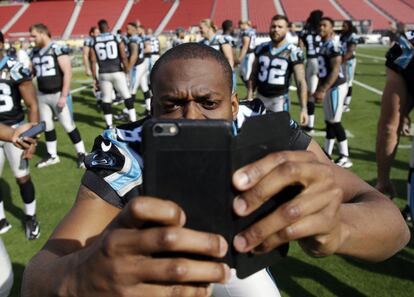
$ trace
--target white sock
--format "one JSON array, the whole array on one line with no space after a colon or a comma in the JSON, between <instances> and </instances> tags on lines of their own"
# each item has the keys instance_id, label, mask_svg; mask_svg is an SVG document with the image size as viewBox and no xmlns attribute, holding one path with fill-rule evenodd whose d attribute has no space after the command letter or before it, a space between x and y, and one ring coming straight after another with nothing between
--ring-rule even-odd
<instances>
[{"instance_id":1,"label":"white sock","mask_svg":"<svg viewBox=\"0 0 414 297\"><path fill-rule=\"evenodd\" d=\"M2 200L0 203L0 220L5 218L4 205Z\"/></svg>"},{"instance_id":2,"label":"white sock","mask_svg":"<svg viewBox=\"0 0 414 297\"><path fill-rule=\"evenodd\" d=\"M46 141L46 145L47 151L54 159L57 155L57 142L56 140L54 141Z\"/></svg>"},{"instance_id":3,"label":"white sock","mask_svg":"<svg viewBox=\"0 0 414 297\"><path fill-rule=\"evenodd\" d=\"M113 123L112 114L104 114L104 118L107 125L108 126L112 127L113 125Z\"/></svg>"},{"instance_id":4,"label":"white sock","mask_svg":"<svg viewBox=\"0 0 414 297\"><path fill-rule=\"evenodd\" d=\"M325 142L324 148L326 153L330 156L332 155L333 147L334 147L335 139L327 139L326 137Z\"/></svg>"},{"instance_id":5,"label":"white sock","mask_svg":"<svg viewBox=\"0 0 414 297\"><path fill-rule=\"evenodd\" d=\"M340 142L338 142L339 153L342 155L347 156L348 158L349 154L348 147L348 142L346 138L345 140L344 140Z\"/></svg>"},{"instance_id":6,"label":"white sock","mask_svg":"<svg viewBox=\"0 0 414 297\"><path fill-rule=\"evenodd\" d=\"M84 143L82 140L80 141L79 142L75 144L75 149L78 154L85 154L85 148Z\"/></svg>"},{"instance_id":7,"label":"white sock","mask_svg":"<svg viewBox=\"0 0 414 297\"><path fill-rule=\"evenodd\" d=\"M309 115L308 118L308 127L313 129L314 127L315 115Z\"/></svg>"},{"instance_id":8,"label":"white sock","mask_svg":"<svg viewBox=\"0 0 414 297\"><path fill-rule=\"evenodd\" d=\"M36 200L33 200L32 202L28 204L24 203L25 214L29 216L32 216L36 214Z\"/></svg>"},{"instance_id":9,"label":"white sock","mask_svg":"<svg viewBox=\"0 0 414 297\"><path fill-rule=\"evenodd\" d=\"M129 109L128 112L129 117L131 122L135 122L136 120L136 112L134 107L133 109Z\"/></svg>"},{"instance_id":10,"label":"white sock","mask_svg":"<svg viewBox=\"0 0 414 297\"><path fill-rule=\"evenodd\" d=\"M151 99L145 99L146 110L149 111L151 110Z\"/></svg>"}]
</instances>

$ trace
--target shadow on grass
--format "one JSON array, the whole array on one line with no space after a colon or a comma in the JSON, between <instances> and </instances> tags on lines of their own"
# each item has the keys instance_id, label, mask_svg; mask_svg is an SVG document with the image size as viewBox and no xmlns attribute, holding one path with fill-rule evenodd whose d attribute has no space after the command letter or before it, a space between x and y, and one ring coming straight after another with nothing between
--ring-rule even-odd
<instances>
[{"instance_id":1,"label":"shadow on grass","mask_svg":"<svg viewBox=\"0 0 414 297\"><path fill-rule=\"evenodd\" d=\"M4 208L8 210L13 216L17 218L22 222L22 226L24 226L23 223L24 225L25 214L23 210L15 204L16 199L22 200L21 199L20 193L17 192L12 194L10 186L3 178L0 178L0 189L1 193L4 203ZM11 182L15 182L13 178L13 181L9 181Z\"/></svg>"},{"instance_id":2,"label":"shadow on grass","mask_svg":"<svg viewBox=\"0 0 414 297\"><path fill-rule=\"evenodd\" d=\"M9 297L17 297L21 296L21 288L23 273L25 268L26 267L19 263L12 263L14 278L13 286Z\"/></svg>"},{"instance_id":3,"label":"shadow on grass","mask_svg":"<svg viewBox=\"0 0 414 297\"><path fill-rule=\"evenodd\" d=\"M376 163L376 155L375 151L367 150L359 148L354 147L350 147L350 155L353 160L357 160L357 159ZM394 159L392 163L392 168L396 168L409 171L408 170L408 162L399 161Z\"/></svg>"},{"instance_id":4,"label":"shadow on grass","mask_svg":"<svg viewBox=\"0 0 414 297\"><path fill-rule=\"evenodd\" d=\"M279 288L281 289L291 296L317 296L308 291L305 287L299 284L293 279L294 277L310 279L318 283L323 286L335 296L346 296L361 297L365 295L324 270L316 266L307 263L292 257L280 262L276 265L271 267L271 271Z\"/></svg>"}]
</instances>

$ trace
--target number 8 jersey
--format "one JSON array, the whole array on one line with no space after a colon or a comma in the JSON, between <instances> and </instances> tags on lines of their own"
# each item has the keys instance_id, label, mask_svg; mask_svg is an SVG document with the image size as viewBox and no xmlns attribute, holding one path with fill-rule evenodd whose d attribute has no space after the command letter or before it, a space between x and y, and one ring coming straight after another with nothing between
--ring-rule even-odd
<instances>
[{"instance_id":1,"label":"number 8 jersey","mask_svg":"<svg viewBox=\"0 0 414 297\"><path fill-rule=\"evenodd\" d=\"M266 42L256 48L255 53L255 57L258 62L258 69L257 76L254 78L256 82L258 93L267 97L271 97L280 96L288 93L289 89L291 75L293 71L293 67L297 64L303 64L304 60L304 55L302 50L298 47L292 44L288 43L278 48L274 48L271 42Z\"/></svg>"},{"instance_id":2,"label":"number 8 jersey","mask_svg":"<svg viewBox=\"0 0 414 297\"><path fill-rule=\"evenodd\" d=\"M339 56L343 56L344 52L342 47L340 43L332 38L327 40L322 43L318 57L319 75L320 82L321 84L325 82L332 71L331 66L331 58ZM340 67L338 77L334 84L331 86L334 87L340 85L346 82L346 78L342 70L342 67Z\"/></svg>"},{"instance_id":3,"label":"number 8 jersey","mask_svg":"<svg viewBox=\"0 0 414 297\"><path fill-rule=\"evenodd\" d=\"M69 50L66 46L61 46L53 42L44 48L34 48L30 55L33 66L35 76L37 77L39 91L46 94L51 94L60 92L62 90L63 82L63 73L60 68L57 60L59 56L65 55L69 55Z\"/></svg>"},{"instance_id":4,"label":"number 8 jersey","mask_svg":"<svg viewBox=\"0 0 414 297\"><path fill-rule=\"evenodd\" d=\"M22 64L6 56L4 56L0 63L0 123L2 123L10 126L18 123L24 120L24 115L21 104L21 95L18 87L20 83L31 80L31 75L29 69L24 68Z\"/></svg>"}]
</instances>

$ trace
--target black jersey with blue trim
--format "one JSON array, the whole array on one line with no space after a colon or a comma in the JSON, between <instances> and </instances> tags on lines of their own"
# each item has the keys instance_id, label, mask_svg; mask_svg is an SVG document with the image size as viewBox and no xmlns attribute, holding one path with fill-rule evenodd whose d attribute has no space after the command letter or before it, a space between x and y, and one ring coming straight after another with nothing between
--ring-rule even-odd
<instances>
[{"instance_id":1,"label":"black jersey with blue trim","mask_svg":"<svg viewBox=\"0 0 414 297\"><path fill-rule=\"evenodd\" d=\"M145 42L149 42L151 51L149 54L149 56L155 55L159 55L160 53L160 43L158 38L152 35L146 35L144 39Z\"/></svg>"},{"instance_id":2,"label":"black jersey with blue trim","mask_svg":"<svg viewBox=\"0 0 414 297\"><path fill-rule=\"evenodd\" d=\"M7 56L4 56L0 61L0 123L11 126L24 120L24 113L21 104L21 95L19 89L19 85L23 82L31 80L31 74L29 69L25 68L21 63L14 60Z\"/></svg>"},{"instance_id":3,"label":"black jersey with blue trim","mask_svg":"<svg viewBox=\"0 0 414 297\"><path fill-rule=\"evenodd\" d=\"M340 41L345 55L349 46L353 44L357 45L358 43L358 38L357 34L352 32L353 33L343 34L340 37ZM351 59L355 58L356 50L354 50L350 59Z\"/></svg>"},{"instance_id":4,"label":"black jersey with blue trim","mask_svg":"<svg viewBox=\"0 0 414 297\"><path fill-rule=\"evenodd\" d=\"M120 54L120 46L119 46L122 41L122 37L118 35L114 35L108 32L105 32L93 38L92 48L94 49L99 67L99 73L110 73L122 71L122 66Z\"/></svg>"},{"instance_id":5,"label":"black jersey with blue trim","mask_svg":"<svg viewBox=\"0 0 414 297\"><path fill-rule=\"evenodd\" d=\"M119 208L123 208L127 204L129 200L141 194L142 189L143 169L142 149L141 144L142 141L141 136L142 126L147 119L143 119L136 122L120 126L115 129L109 130L105 130L102 135L98 136L95 140L92 152L86 157L85 162L87 170L82 180L82 184L94 192L103 199L109 203ZM242 103L234 125L235 132L243 128L243 123L247 117L258 116L266 112L264 105L258 98L250 102ZM310 137L303 133L292 119L286 129L289 129L289 148L293 150L306 150L310 142Z\"/></svg>"},{"instance_id":6,"label":"black jersey with blue trim","mask_svg":"<svg viewBox=\"0 0 414 297\"><path fill-rule=\"evenodd\" d=\"M223 37L226 41L226 43L231 44L229 45L233 48L236 48L236 41L234 37L230 34L224 34L222 35Z\"/></svg>"},{"instance_id":7,"label":"black jersey with blue trim","mask_svg":"<svg viewBox=\"0 0 414 297\"><path fill-rule=\"evenodd\" d=\"M35 76L37 77L38 87L39 91L43 93L49 94L56 93L61 91L63 86L63 73L58 63L58 57L65 55L69 55L69 47L59 45L53 42L51 42L47 47L43 48L34 48L30 54Z\"/></svg>"},{"instance_id":8,"label":"black jersey with blue trim","mask_svg":"<svg viewBox=\"0 0 414 297\"><path fill-rule=\"evenodd\" d=\"M319 72L318 76L321 83L325 82L332 71L331 63L331 59L339 56L343 56L344 52L342 47L339 42L332 38L327 40L322 43L318 57L318 64ZM346 82L346 77L342 70L342 67L339 67L339 72L338 77L332 87L335 87Z\"/></svg>"},{"instance_id":9,"label":"black jersey with blue trim","mask_svg":"<svg viewBox=\"0 0 414 297\"><path fill-rule=\"evenodd\" d=\"M214 35L212 39L209 40L205 38L204 39L200 41L200 44L206 45L211 47L217 50L218 51L222 52L222 46L225 44L230 44L228 40L222 35L217 34L215 35Z\"/></svg>"},{"instance_id":10,"label":"black jersey with blue trim","mask_svg":"<svg viewBox=\"0 0 414 297\"><path fill-rule=\"evenodd\" d=\"M258 92L262 95L267 97L271 97L284 95L289 92L290 78L293 71L293 67L298 64L303 64L304 60L304 55L302 50L293 44L287 43L278 48L274 48L271 41L262 44L256 48L255 57L259 64L257 74L255 80Z\"/></svg>"},{"instance_id":11,"label":"black jersey with blue trim","mask_svg":"<svg viewBox=\"0 0 414 297\"><path fill-rule=\"evenodd\" d=\"M89 36L85 38L84 43L83 45L87 47L88 47L92 48L93 46L93 37Z\"/></svg>"},{"instance_id":12,"label":"black jersey with blue trim","mask_svg":"<svg viewBox=\"0 0 414 297\"><path fill-rule=\"evenodd\" d=\"M317 32L313 30L309 29L305 29L299 33L299 37L302 41L305 46L306 50L306 56L308 59L317 57L318 54L320 50L321 43L321 38L318 32Z\"/></svg>"},{"instance_id":13,"label":"black jersey with blue trim","mask_svg":"<svg viewBox=\"0 0 414 297\"><path fill-rule=\"evenodd\" d=\"M135 45L137 46L137 51L138 51L137 55L137 59L135 63L135 65L138 65L144 62L145 53L144 52L144 39L138 35L131 35L133 36L129 36L127 43L128 53L128 57L129 59L132 52L132 46Z\"/></svg>"},{"instance_id":14,"label":"black jersey with blue trim","mask_svg":"<svg viewBox=\"0 0 414 297\"><path fill-rule=\"evenodd\" d=\"M252 53L255 51L256 45L256 30L252 29L253 28L249 28L245 30L242 30L241 33L241 38L240 43L241 41L240 48L243 46L243 39L244 37L248 37L249 39L249 43L247 53Z\"/></svg>"}]
</instances>

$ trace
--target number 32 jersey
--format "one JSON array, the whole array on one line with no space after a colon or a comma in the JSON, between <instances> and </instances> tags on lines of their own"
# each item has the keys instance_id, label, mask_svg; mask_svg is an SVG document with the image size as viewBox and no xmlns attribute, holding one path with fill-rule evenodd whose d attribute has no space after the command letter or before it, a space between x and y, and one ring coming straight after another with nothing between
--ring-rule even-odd
<instances>
[{"instance_id":1,"label":"number 32 jersey","mask_svg":"<svg viewBox=\"0 0 414 297\"><path fill-rule=\"evenodd\" d=\"M24 68L22 64L6 56L5 56L0 61L0 123L6 124L11 126L20 122L24 119L24 115L21 104L21 95L18 87L22 82L31 80L31 75L29 69Z\"/></svg>"},{"instance_id":2,"label":"number 32 jersey","mask_svg":"<svg viewBox=\"0 0 414 297\"><path fill-rule=\"evenodd\" d=\"M37 77L39 91L46 94L51 94L56 93L61 91L63 86L63 73L58 63L58 57L64 55L69 55L69 48L57 44L52 42L47 47L43 48L34 48L30 55L33 66L35 76Z\"/></svg>"},{"instance_id":3,"label":"number 32 jersey","mask_svg":"<svg viewBox=\"0 0 414 297\"><path fill-rule=\"evenodd\" d=\"M94 38L92 46L96 54L97 60L99 67L99 73L112 73L122 71L121 60L120 56L119 45L122 41L121 36L117 36L110 33L102 33Z\"/></svg>"},{"instance_id":4,"label":"number 32 jersey","mask_svg":"<svg viewBox=\"0 0 414 297\"><path fill-rule=\"evenodd\" d=\"M286 94L289 90L290 78L293 71L293 67L298 64L303 64L304 60L304 55L302 50L293 44L288 43L279 48L274 48L271 42L266 42L256 48L255 52L255 56L258 62L258 70L255 78L258 92L263 96L270 97L280 96Z\"/></svg>"}]
</instances>

